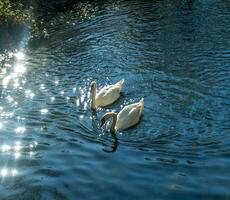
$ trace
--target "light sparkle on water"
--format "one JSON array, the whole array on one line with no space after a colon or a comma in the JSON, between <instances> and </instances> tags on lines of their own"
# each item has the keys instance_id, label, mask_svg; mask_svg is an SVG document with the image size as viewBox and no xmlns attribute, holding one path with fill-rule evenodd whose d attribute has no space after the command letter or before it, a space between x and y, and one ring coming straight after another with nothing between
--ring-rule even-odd
<instances>
[{"instance_id":1,"label":"light sparkle on water","mask_svg":"<svg viewBox=\"0 0 230 200\"><path fill-rule=\"evenodd\" d=\"M3 127L3 125L0 121L0 129L4 128Z\"/></svg>"},{"instance_id":2,"label":"light sparkle on water","mask_svg":"<svg viewBox=\"0 0 230 200\"><path fill-rule=\"evenodd\" d=\"M15 130L17 134L23 134L25 132L26 128L22 126L18 127L15 129Z\"/></svg>"},{"instance_id":3,"label":"light sparkle on water","mask_svg":"<svg viewBox=\"0 0 230 200\"><path fill-rule=\"evenodd\" d=\"M41 84L40 87L41 90L45 90L45 85L43 84Z\"/></svg>"},{"instance_id":4,"label":"light sparkle on water","mask_svg":"<svg viewBox=\"0 0 230 200\"><path fill-rule=\"evenodd\" d=\"M5 177L5 175L6 177L8 173L8 169L7 168L3 168L2 170L1 168L1 176Z\"/></svg>"},{"instance_id":5,"label":"light sparkle on water","mask_svg":"<svg viewBox=\"0 0 230 200\"><path fill-rule=\"evenodd\" d=\"M57 86L59 83L59 81L57 80L53 82L55 83L54 84Z\"/></svg>"},{"instance_id":6,"label":"light sparkle on water","mask_svg":"<svg viewBox=\"0 0 230 200\"><path fill-rule=\"evenodd\" d=\"M25 54L21 52L18 52L13 55L17 58L16 59L20 60L24 60L25 58Z\"/></svg>"},{"instance_id":7,"label":"light sparkle on water","mask_svg":"<svg viewBox=\"0 0 230 200\"><path fill-rule=\"evenodd\" d=\"M14 168L10 169L11 168L8 168L5 167L0 170L0 176L2 177L11 176L15 177L14 176L18 175L18 170Z\"/></svg>"},{"instance_id":8,"label":"light sparkle on water","mask_svg":"<svg viewBox=\"0 0 230 200\"><path fill-rule=\"evenodd\" d=\"M7 152L11 150L11 146L10 146L6 144L5 144L1 146L1 151L3 152Z\"/></svg>"},{"instance_id":9,"label":"light sparkle on water","mask_svg":"<svg viewBox=\"0 0 230 200\"><path fill-rule=\"evenodd\" d=\"M16 65L14 69L14 72L17 74L24 74L26 71L26 67L20 64L21 65Z\"/></svg>"},{"instance_id":10,"label":"light sparkle on water","mask_svg":"<svg viewBox=\"0 0 230 200\"><path fill-rule=\"evenodd\" d=\"M48 113L48 109L44 108L46 109L41 109L40 111L42 112L40 113L44 115Z\"/></svg>"}]
</instances>

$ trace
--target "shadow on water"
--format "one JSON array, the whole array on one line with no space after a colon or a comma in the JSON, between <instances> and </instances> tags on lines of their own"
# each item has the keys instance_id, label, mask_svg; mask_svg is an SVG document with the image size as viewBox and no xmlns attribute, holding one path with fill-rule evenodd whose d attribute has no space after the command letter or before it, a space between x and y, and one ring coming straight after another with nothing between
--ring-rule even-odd
<instances>
[{"instance_id":1,"label":"shadow on water","mask_svg":"<svg viewBox=\"0 0 230 200\"><path fill-rule=\"evenodd\" d=\"M83 2L77 5L77 10L71 3L71 12L65 7L55 14L52 9L58 7L57 1L49 1L41 14L45 18L47 12L45 24L46 37L28 41L29 30L3 28L0 35L0 199L79 199L150 199L154 196L159 199L226 199L230 198L229 187L230 101L229 91L230 81L229 19L230 15L230 3L223 1L181 1L176 2L166 1L123 1ZM113 135L108 132L108 127L104 130L99 128L99 121L103 114L109 111L119 112L124 106L138 101L142 96L145 100L145 110L140 122L137 126ZM125 78L125 85L119 100L112 105L98 109L97 113L91 112L89 86L92 80L96 80L99 88L118 81Z\"/></svg>"}]
</instances>

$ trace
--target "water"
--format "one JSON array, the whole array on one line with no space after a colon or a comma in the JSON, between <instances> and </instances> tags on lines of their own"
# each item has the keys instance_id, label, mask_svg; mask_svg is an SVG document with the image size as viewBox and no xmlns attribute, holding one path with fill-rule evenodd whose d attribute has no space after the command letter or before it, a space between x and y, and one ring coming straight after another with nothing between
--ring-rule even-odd
<instances>
[{"instance_id":1,"label":"water","mask_svg":"<svg viewBox=\"0 0 230 200\"><path fill-rule=\"evenodd\" d=\"M71 18L71 14L65 18L65 13L57 14L58 23L47 29L47 38L30 43L27 32L12 30L12 38L4 37L5 31L1 36L1 52L7 47L8 51L1 54L0 143L0 199L209 199L230 199L230 175L230 134L230 23L230 2L209 0L205 1L171 1L125 1L97 3L82 3L81 18ZM119 111L125 105L139 100L141 96L145 98L145 111L140 123L131 129L120 131L114 137L107 131L98 127L100 117L107 111ZM96 80L99 87L118 81L125 78L125 85L120 99L114 104L105 108L98 110L96 119L92 121L92 113L90 109L90 99L89 86L92 80Z\"/></svg>"}]
</instances>

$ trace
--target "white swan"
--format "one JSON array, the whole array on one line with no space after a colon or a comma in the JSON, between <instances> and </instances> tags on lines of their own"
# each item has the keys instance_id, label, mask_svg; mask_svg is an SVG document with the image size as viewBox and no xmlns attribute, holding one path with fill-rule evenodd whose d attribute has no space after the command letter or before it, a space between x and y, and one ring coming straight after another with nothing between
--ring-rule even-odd
<instances>
[{"instance_id":1,"label":"white swan","mask_svg":"<svg viewBox=\"0 0 230 200\"><path fill-rule=\"evenodd\" d=\"M120 93L124 83L124 79L122 79L122 80L113 85L109 85L103 88L97 93L96 88L96 83L94 80L91 84L91 92L92 96L91 107L94 111L95 110L99 107L101 107L109 105L116 101L120 96Z\"/></svg>"},{"instance_id":2,"label":"white swan","mask_svg":"<svg viewBox=\"0 0 230 200\"><path fill-rule=\"evenodd\" d=\"M144 98L142 98L139 102L125 106L121 111L117 114L113 112L109 112L107 113L102 117L100 127L101 127L105 124L108 119L112 117L112 124L110 130L110 132L114 133L116 130L121 129L125 129L130 127L134 125L139 122L140 117L143 112L144 108Z\"/></svg>"}]
</instances>

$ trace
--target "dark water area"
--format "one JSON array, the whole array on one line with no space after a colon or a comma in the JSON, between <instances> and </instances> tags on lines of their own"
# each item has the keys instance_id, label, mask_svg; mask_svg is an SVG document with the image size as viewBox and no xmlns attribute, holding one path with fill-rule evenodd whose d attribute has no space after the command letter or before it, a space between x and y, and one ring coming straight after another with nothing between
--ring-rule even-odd
<instances>
[{"instance_id":1,"label":"dark water area","mask_svg":"<svg viewBox=\"0 0 230 200\"><path fill-rule=\"evenodd\" d=\"M70 13L66 18L66 13L57 13L58 23L47 28L46 38L29 41L29 30L9 29L1 27L0 40L0 192L0 200L68 199L230 199L230 46L230 2L222 0L186 1L164 1L122 1L86 2L81 4L84 9L80 19L72 18ZM119 131L115 136L110 134L107 129L99 129L99 120L104 113L111 110L119 112L123 106L138 101L142 96L145 100L145 109L141 122L131 129ZM90 107L90 95L89 86L92 80L96 80L99 87L118 81L124 77L125 83L121 97L116 103L105 108L99 109L94 121Z\"/></svg>"}]
</instances>

